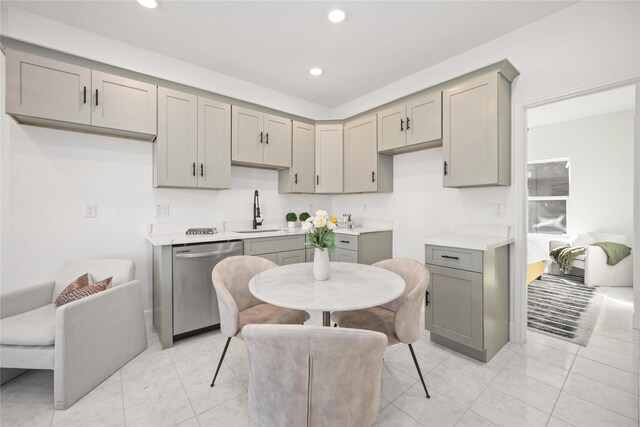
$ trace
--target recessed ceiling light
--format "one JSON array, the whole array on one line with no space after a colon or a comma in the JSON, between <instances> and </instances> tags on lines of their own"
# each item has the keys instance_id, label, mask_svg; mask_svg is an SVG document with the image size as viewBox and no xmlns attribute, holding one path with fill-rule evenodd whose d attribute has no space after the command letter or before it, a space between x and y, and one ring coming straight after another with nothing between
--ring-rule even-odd
<instances>
[{"instance_id":1,"label":"recessed ceiling light","mask_svg":"<svg viewBox=\"0 0 640 427\"><path fill-rule=\"evenodd\" d=\"M156 0L137 0L138 3L144 7L152 9L157 7L157 3Z\"/></svg>"},{"instance_id":2,"label":"recessed ceiling light","mask_svg":"<svg viewBox=\"0 0 640 427\"><path fill-rule=\"evenodd\" d=\"M311 68L309 72L310 72L311 75L316 76L320 76L323 72L324 71L320 68L314 67L316 68Z\"/></svg>"},{"instance_id":3,"label":"recessed ceiling light","mask_svg":"<svg viewBox=\"0 0 640 427\"><path fill-rule=\"evenodd\" d=\"M346 16L345 12L339 9L334 9L336 10L332 10L328 15L328 18L331 22L338 23L342 22L345 18Z\"/></svg>"}]
</instances>

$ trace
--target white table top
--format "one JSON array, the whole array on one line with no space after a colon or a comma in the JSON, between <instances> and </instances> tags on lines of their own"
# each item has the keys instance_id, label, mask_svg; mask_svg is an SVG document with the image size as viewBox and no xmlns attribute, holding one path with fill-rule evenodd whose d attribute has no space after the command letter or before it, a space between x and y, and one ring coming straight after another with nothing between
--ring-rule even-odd
<instances>
[{"instance_id":1,"label":"white table top","mask_svg":"<svg viewBox=\"0 0 640 427\"><path fill-rule=\"evenodd\" d=\"M310 311L341 311L362 309L377 306L394 300L403 293L405 286L404 280L398 275L390 271L369 265L349 263L330 262L330 278L325 281L316 281L313 276L313 263L303 263L289 265L267 270L255 276L249 283L249 288L252 294L261 300L280 307Z\"/></svg>"}]
</instances>

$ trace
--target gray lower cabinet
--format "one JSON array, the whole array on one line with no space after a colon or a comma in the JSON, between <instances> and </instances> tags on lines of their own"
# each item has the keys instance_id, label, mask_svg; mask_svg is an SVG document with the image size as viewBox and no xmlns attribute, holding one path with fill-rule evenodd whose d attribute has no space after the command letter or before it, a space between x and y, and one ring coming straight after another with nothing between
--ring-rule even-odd
<instances>
[{"instance_id":1,"label":"gray lower cabinet","mask_svg":"<svg viewBox=\"0 0 640 427\"><path fill-rule=\"evenodd\" d=\"M295 235L293 236L271 237L256 238L244 240L244 254L258 256L268 259L281 266L286 265L305 262L305 235Z\"/></svg>"},{"instance_id":2,"label":"gray lower cabinet","mask_svg":"<svg viewBox=\"0 0 640 427\"><path fill-rule=\"evenodd\" d=\"M424 248L426 265L430 272L430 281L426 297L425 326L430 332L431 340L487 363L509 339L509 295L508 272L508 245L491 250L483 251L427 245Z\"/></svg>"},{"instance_id":3,"label":"gray lower cabinet","mask_svg":"<svg viewBox=\"0 0 640 427\"><path fill-rule=\"evenodd\" d=\"M365 233L358 235L352 235L336 233L335 243L336 247L335 251L329 253L329 259L333 262L347 262L365 264L372 264L379 261L392 258L392 231L380 231L382 232ZM309 262L313 261L314 249L309 247L306 252L307 256L305 261Z\"/></svg>"}]
</instances>

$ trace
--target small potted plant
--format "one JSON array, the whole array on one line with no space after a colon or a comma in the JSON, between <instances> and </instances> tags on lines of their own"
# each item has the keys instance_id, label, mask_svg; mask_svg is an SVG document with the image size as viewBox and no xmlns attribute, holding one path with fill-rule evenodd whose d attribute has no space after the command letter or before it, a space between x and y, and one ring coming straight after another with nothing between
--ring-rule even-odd
<instances>
[{"instance_id":1,"label":"small potted plant","mask_svg":"<svg viewBox=\"0 0 640 427\"><path fill-rule=\"evenodd\" d=\"M296 222L298 218L296 214L292 212L290 212L286 214L286 221L288 222L288 226L289 228L293 228L296 226Z\"/></svg>"},{"instance_id":2,"label":"small potted plant","mask_svg":"<svg viewBox=\"0 0 640 427\"><path fill-rule=\"evenodd\" d=\"M303 212L299 214L299 219L301 223L304 223L309 217L310 219L310 214L307 212Z\"/></svg>"}]
</instances>

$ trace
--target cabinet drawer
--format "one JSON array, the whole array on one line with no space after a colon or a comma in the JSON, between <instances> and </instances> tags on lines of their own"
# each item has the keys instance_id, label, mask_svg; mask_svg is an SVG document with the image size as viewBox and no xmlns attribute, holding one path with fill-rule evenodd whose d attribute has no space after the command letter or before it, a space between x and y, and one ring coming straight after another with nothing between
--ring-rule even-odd
<instances>
[{"instance_id":1,"label":"cabinet drawer","mask_svg":"<svg viewBox=\"0 0 640 427\"><path fill-rule=\"evenodd\" d=\"M336 247L339 248L351 250L358 250L358 236L342 234L336 234L335 243Z\"/></svg>"},{"instance_id":2,"label":"cabinet drawer","mask_svg":"<svg viewBox=\"0 0 640 427\"><path fill-rule=\"evenodd\" d=\"M335 252L329 253L330 261L339 262L358 263L358 251L347 250L347 249L336 248Z\"/></svg>"},{"instance_id":3,"label":"cabinet drawer","mask_svg":"<svg viewBox=\"0 0 640 427\"><path fill-rule=\"evenodd\" d=\"M277 257L278 259L277 264L281 266L292 264L301 263L305 263L305 251L306 250L302 249L297 250L277 253Z\"/></svg>"},{"instance_id":4,"label":"cabinet drawer","mask_svg":"<svg viewBox=\"0 0 640 427\"><path fill-rule=\"evenodd\" d=\"M278 237L268 238L263 238L249 239L244 241L244 255L255 255L304 249L305 245L305 235L299 235L297 236Z\"/></svg>"},{"instance_id":5,"label":"cabinet drawer","mask_svg":"<svg viewBox=\"0 0 640 427\"><path fill-rule=\"evenodd\" d=\"M438 265L482 273L483 269L483 251L475 250L447 247L441 246L425 245L425 263Z\"/></svg>"}]
</instances>

